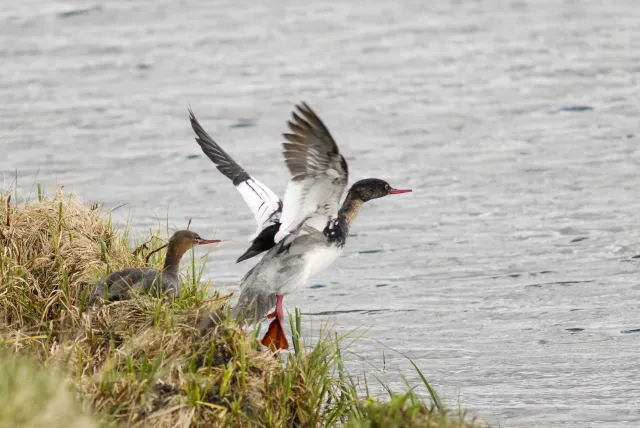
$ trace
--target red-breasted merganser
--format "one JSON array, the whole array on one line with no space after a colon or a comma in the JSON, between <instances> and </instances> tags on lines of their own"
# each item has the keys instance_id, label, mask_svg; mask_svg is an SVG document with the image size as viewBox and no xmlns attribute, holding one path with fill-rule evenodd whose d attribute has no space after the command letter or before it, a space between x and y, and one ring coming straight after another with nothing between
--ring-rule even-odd
<instances>
[{"instance_id":1,"label":"red-breasted merganser","mask_svg":"<svg viewBox=\"0 0 640 428\"><path fill-rule=\"evenodd\" d=\"M191 110L189 110L191 125L197 136L196 141L200 146L205 155L215 164L220 172L230 179L253 213L258 225L257 230L249 239L251 245L249 249L237 259L236 263L246 260L272 248L275 244L274 237L280 226L280 220L283 204L279 197L266 186L251 176L212 139L199 123Z\"/></svg>"},{"instance_id":2,"label":"red-breasted merganser","mask_svg":"<svg viewBox=\"0 0 640 428\"><path fill-rule=\"evenodd\" d=\"M358 181L350 189L339 210L340 199L348 180L348 166L328 130L318 116L303 102L298 108L300 115L293 113L293 121L288 123L292 132L283 136L289 141L283 145L286 163L292 176L285 194L281 225L275 236L276 245L267 252L259 263L246 274L241 283L241 292L238 303L233 310L234 316L240 320L259 321L275 304L276 310L267 316L274 319L261 342L270 349L288 349L288 344L283 326L284 316L282 305L283 297L306 283L309 277L319 272L331 264L342 251L347 239L350 226L364 202L392 194L406 193L412 190L393 189L386 181L373 178Z\"/></svg>"},{"instance_id":3,"label":"red-breasted merganser","mask_svg":"<svg viewBox=\"0 0 640 428\"><path fill-rule=\"evenodd\" d=\"M195 246L216 243L221 240L205 240L193 231L183 230L174 233L169 241L164 267L161 271L151 268L132 268L120 270L107 275L99 281L92 295L93 299L99 299L111 301L129 299L132 288L147 293L151 293L172 298L178 295L180 288L179 269L180 261L186 251Z\"/></svg>"}]
</instances>

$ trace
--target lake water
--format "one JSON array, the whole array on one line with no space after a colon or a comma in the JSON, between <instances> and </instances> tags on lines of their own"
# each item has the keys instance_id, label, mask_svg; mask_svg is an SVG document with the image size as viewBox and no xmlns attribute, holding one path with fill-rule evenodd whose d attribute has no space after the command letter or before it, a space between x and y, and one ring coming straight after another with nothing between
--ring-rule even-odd
<instances>
[{"instance_id":1,"label":"lake water","mask_svg":"<svg viewBox=\"0 0 640 428\"><path fill-rule=\"evenodd\" d=\"M16 182L23 199L35 194L34 182L41 182L51 192L57 184L88 201L103 201L111 209L119 226L129 219L139 232L168 220L171 227L184 228L191 217L193 231L244 244L255 228L253 217L231 185L199 151L186 115L190 105L206 130L251 173L282 196L288 177L279 146L292 105L305 99L327 124L350 165L351 181L379 176L397 187L412 187L415 193L373 201L365 205L340 260L285 302L286 308L300 307L314 333L326 319L342 333L359 326L366 337L352 345L352 372L387 380L393 390L403 389L402 374L412 385L420 382L409 362L393 349L413 359L451 407L463 407L498 427L640 427L640 221L640 9L636 1L434 1L313 3L284 1L157 1L64 2L27 0L0 5L0 172L5 188ZM233 264L245 247L229 244L212 253L207 277L232 290L253 262Z\"/></svg>"}]
</instances>

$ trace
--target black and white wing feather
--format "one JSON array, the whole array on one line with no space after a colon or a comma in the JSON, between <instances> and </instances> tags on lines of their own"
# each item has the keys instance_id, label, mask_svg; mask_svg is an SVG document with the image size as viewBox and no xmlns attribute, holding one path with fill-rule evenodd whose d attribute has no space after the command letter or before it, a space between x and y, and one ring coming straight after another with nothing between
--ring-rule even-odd
<instances>
[{"instance_id":1,"label":"black and white wing feather","mask_svg":"<svg viewBox=\"0 0 640 428\"><path fill-rule=\"evenodd\" d=\"M278 196L267 187L251 176L209 136L199 123L191 110L189 110L191 125L197 136L196 140L204 153L217 167L219 171L231 180L253 213L258 225L257 231L249 240L251 241L265 229L279 221L282 208L282 203Z\"/></svg>"},{"instance_id":2,"label":"black and white wing feather","mask_svg":"<svg viewBox=\"0 0 640 428\"><path fill-rule=\"evenodd\" d=\"M322 231L329 220L337 215L341 196L348 181L348 166L327 128L306 103L297 106L298 113L292 112L293 121L288 122L291 133L283 134L287 142L283 144L285 161L292 176L286 190L280 228L275 237L277 243L298 227L301 221L307 218L306 225Z\"/></svg>"}]
</instances>

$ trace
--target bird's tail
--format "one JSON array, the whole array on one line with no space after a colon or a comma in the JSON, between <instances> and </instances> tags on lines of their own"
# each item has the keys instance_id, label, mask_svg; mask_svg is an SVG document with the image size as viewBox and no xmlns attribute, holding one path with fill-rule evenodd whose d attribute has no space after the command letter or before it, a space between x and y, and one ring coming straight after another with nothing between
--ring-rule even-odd
<instances>
[{"instance_id":1,"label":"bird's tail","mask_svg":"<svg viewBox=\"0 0 640 428\"><path fill-rule=\"evenodd\" d=\"M275 293L264 292L253 288L246 288L242 290L236 306L232 310L232 316L237 320L239 324L246 323L253 323L261 321L276 304L276 297Z\"/></svg>"}]
</instances>

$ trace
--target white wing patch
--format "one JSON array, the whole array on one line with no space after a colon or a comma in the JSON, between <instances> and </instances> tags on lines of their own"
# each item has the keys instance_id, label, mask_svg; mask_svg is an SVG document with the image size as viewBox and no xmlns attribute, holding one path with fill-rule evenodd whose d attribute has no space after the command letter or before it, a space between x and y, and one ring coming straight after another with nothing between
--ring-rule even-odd
<instances>
[{"instance_id":1,"label":"white wing patch","mask_svg":"<svg viewBox=\"0 0 640 428\"><path fill-rule=\"evenodd\" d=\"M236 186L237 189L253 213L258 225L256 234L249 239L251 241L264 229L269 222L271 222L279 220L272 215L279 210L281 201L268 187L251 177L250 179L243 182Z\"/></svg>"}]
</instances>

